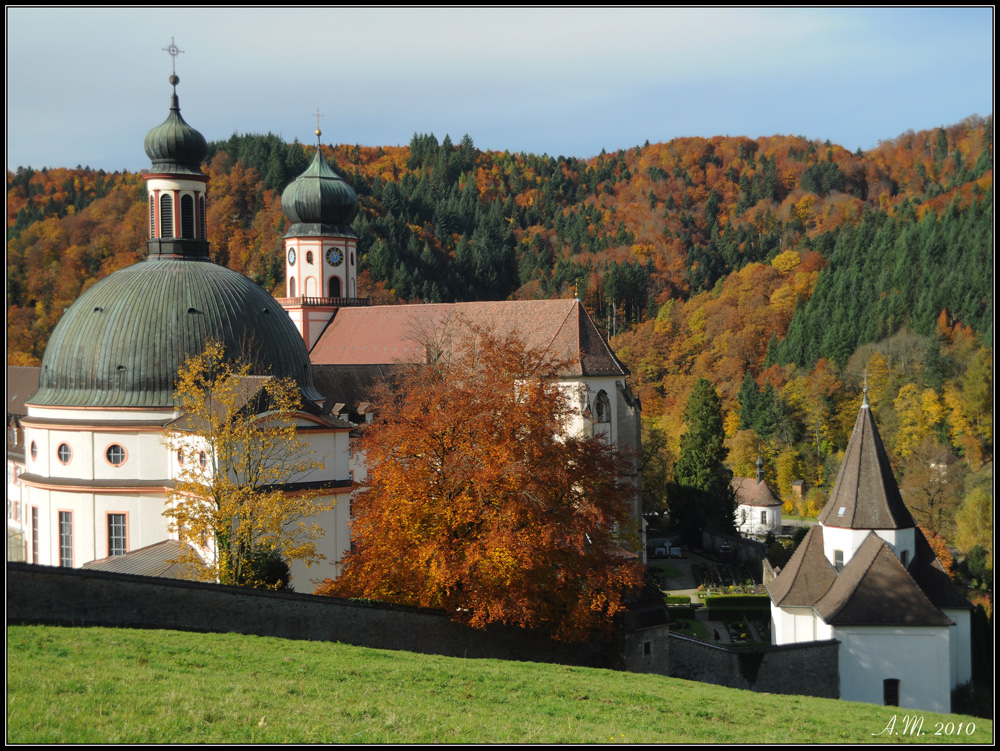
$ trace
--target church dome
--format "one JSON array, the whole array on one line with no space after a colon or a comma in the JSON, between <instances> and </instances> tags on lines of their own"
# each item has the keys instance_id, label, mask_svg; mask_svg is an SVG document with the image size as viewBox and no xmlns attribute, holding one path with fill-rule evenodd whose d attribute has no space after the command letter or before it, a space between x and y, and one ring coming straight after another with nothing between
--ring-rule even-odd
<instances>
[{"instance_id":1,"label":"church dome","mask_svg":"<svg viewBox=\"0 0 1000 751\"><path fill-rule=\"evenodd\" d=\"M251 360L254 374L294 378L306 400L319 401L323 397L314 389L307 349L288 315L270 294L241 274L203 259L154 257L110 275L90 288L67 310L53 332L42 360L39 389L29 403L36 406L111 408L158 408L174 406L174 386L180 367L188 357L199 354L210 340L222 341L230 357Z\"/></svg>"},{"instance_id":2,"label":"church dome","mask_svg":"<svg viewBox=\"0 0 1000 751\"><path fill-rule=\"evenodd\" d=\"M350 225L358 213L358 198L353 188L331 169L322 154L318 147L310 166L283 191L281 202L283 212L293 224L286 236L291 237L310 235L345 235L353 237Z\"/></svg>"},{"instance_id":3,"label":"church dome","mask_svg":"<svg viewBox=\"0 0 1000 751\"><path fill-rule=\"evenodd\" d=\"M170 111L166 120L147 134L144 143L146 153L152 162L154 172L178 174L202 174L200 166L207 154L207 144L203 135L185 122L180 113L179 100L175 90L171 97ZM169 82L176 87L179 79L176 75L172 75Z\"/></svg>"}]
</instances>

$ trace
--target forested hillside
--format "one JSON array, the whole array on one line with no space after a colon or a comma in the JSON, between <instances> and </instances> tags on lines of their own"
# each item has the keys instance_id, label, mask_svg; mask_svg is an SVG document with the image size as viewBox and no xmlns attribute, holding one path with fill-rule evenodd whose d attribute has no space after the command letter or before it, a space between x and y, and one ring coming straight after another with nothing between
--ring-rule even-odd
<instances>
[{"instance_id":1,"label":"forested hillside","mask_svg":"<svg viewBox=\"0 0 1000 751\"><path fill-rule=\"evenodd\" d=\"M459 141L416 133L408 147L323 147L331 164L359 194L360 293L378 303L579 296L630 368L645 411L648 506L663 504L680 442L688 394L699 376L712 380L722 398L731 463L737 475L749 475L761 447L774 487L795 506L790 481L803 478L808 495L799 506L821 507L857 412L864 378L908 501L926 526L966 551L982 543L992 556L992 531L981 530L982 503L992 512L993 119L973 117L946 128L902 135L864 153L797 137L677 139L583 159L478 151L469 135ZM66 307L94 281L145 256L146 210L141 176L75 168L8 172L8 363L37 364L52 328ZM269 136L243 135L210 144L205 170L211 176L208 227L216 259L275 292L283 290L281 189L306 167L315 148ZM946 467L946 482L921 477L929 463Z\"/></svg>"}]
</instances>

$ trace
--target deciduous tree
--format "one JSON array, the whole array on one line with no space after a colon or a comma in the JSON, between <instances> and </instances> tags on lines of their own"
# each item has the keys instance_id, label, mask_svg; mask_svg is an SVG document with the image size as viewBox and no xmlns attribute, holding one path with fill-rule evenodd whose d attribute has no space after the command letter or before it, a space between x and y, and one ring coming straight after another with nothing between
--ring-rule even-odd
<instances>
[{"instance_id":1,"label":"deciduous tree","mask_svg":"<svg viewBox=\"0 0 1000 751\"><path fill-rule=\"evenodd\" d=\"M200 554L192 547L184 559L196 578L233 585L278 588L287 583L287 572L281 581L273 578L274 564L279 561L319 559L314 542L323 532L309 518L334 505L321 499L317 491L294 488L323 465L296 434L296 415L300 408L299 390L294 380L252 375L249 363L229 361L221 344L211 341L200 355L189 358L179 371L174 404L183 416L166 427L164 442L181 464L165 515L171 519L171 530L200 550Z\"/></svg>"},{"instance_id":2,"label":"deciduous tree","mask_svg":"<svg viewBox=\"0 0 1000 751\"><path fill-rule=\"evenodd\" d=\"M632 542L621 538L636 524L629 515L623 458L604 440L565 431L580 394L558 381L566 366L544 352L531 349L516 335L502 335L459 324L450 338L427 343L429 363L404 370L394 384L384 386L374 398L378 414L359 440L368 468L367 487L354 499L353 550L345 559L339 579L323 583L316 592L444 609L451 618L478 628L497 622L541 630L568 642L609 631L627 593L641 583L641 566L620 545Z\"/></svg>"}]
</instances>

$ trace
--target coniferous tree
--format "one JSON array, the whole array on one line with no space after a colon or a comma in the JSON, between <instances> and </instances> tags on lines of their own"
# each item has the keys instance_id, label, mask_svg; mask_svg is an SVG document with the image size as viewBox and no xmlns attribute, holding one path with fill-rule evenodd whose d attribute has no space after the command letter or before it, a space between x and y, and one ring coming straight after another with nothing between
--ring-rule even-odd
<instances>
[{"instance_id":1,"label":"coniferous tree","mask_svg":"<svg viewBox=\"0 0 1000 751\"><path fill-rule=\"evenodd\" d=\"M697 529L708 527L725 532L734 531L735 500L731 486L732 472L724 463L729 450L724 445L724 434L721 401L713 385L706 379L700 378L695 384L688 401L686 413L687 432L681 437L680 456L674 468L674 476L677 487L676 494L680 503L682 529L689 535Z\"/></svg>"}]
</instances>

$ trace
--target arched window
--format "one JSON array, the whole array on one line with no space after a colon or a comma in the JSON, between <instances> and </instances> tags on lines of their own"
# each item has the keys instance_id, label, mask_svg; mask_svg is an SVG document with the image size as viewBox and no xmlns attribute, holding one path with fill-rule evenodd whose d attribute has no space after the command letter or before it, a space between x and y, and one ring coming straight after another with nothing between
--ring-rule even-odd
<instances>
[{"instance_id":1,"label":"arched window","mask_svg":"<svg viewBox=\"0 0 1000 751\"><path fill-rule=\"evenodd\" d=\"M610 403L607 394L603 390L599 392L595 401L595 407L594 411L596 422L601 423L607 423L611 421L611 414Z\"/></svg>"},{"instance_id":2,"label":"arched window","mask_svg":"<svg viewBox=\"0 0 1000 751\"><path fill-rule=\"evenodd\" d=\"M337 276L331 276L328 281L328 297L333 298L337 298L341 297L341 279Z\"/></svg>"},{"instance_id":3,"label":"arched window","mask_svg":"<svg viewBox=\"0 0 1000 751\"><path fill-rule=\"evenodd\" d=\"M317 297L317 283L314 277L306 277L305 284L304 296L309 297Z\"/></svg>"},{"instance_id":4,"label":"arched window","mask_svg":"<svg viewBox=\"0 0 1000 751\"><path fill-rule=\"evenodd\" d=\"M294 277L289 277L289 297L296 298L296 283Z\"/></svg>"},{"instance_id":5,"label":"arched window","mask_svg":"<svg viewBox=\"0 0 1000 751\"><path fill-rule=\"evenodd\" d=\"M312 265L313 263L313 252L311 251L307 251L306 256L306 260L307 264Z\"/></svg>"},{"instance_id":6,"label":"arched window","mask_svg":"<svg viewBox=\"0 0 1000 751\"><path fill-rule=\"evenodd\" d=\"M194 239L195 233L194 200L191 195L183 195L180 202L181 206L181 237L184 239Z\"/></svg>"},{"instance_id":7,"label":"arched window","mask_svg":"<svg viewBox=\"0 0 1000 751\"><path fill-rule=\"evenodd\" d=\"M168 239L174 237L173 226L173 208L172 197L166 193L160 196L160 237Z\"/></svg>"},{"instance_id":8,"label":"arched window","mask_svg":"<svg viewBox=\"0 0 1000 751\"><path fill-rule=\"evenodd\" d=\"M149 196L149 236L151 239L156 237L155 230L155 197L152 195Z\"/></svg>"},{"instance_id":9,"label":"arched window","mask_svg":"<svg viewBox=\"0 0 1000 751\"><path fill-rule=\"evenodd\" d=\"M199 215L200 235L201 239L206 239L207 235L205 209L205 197L201 196L199 199Z\"/></svg>"}]
</instances>

